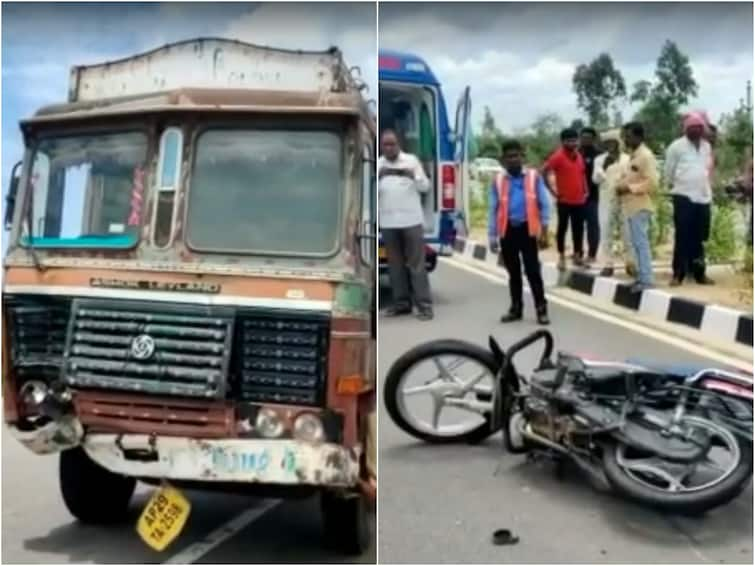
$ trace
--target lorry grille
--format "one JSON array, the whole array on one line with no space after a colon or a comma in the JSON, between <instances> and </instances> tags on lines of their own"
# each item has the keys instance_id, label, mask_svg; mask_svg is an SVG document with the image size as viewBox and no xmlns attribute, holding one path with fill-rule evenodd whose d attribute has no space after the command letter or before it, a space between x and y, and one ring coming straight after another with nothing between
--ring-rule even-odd
<instances>
[{"instance_id":1,"label":"lorry grille","mask_svg":"<svg viewBox=\"0 0 755 566\"><path fill-rule=\"evenodd\" d=\"M74 397L76 412L82 424L92 431L143 434L155 434L171 436L187 436L206 438L231 437L235 435L234 411L225 401L217 400L181 399L96 391L78 391Z\"/></svg>"},{"instance_id":2,"label":"lorry grille","mask_svg":"<svg viewBox=\"0 0 755 566\"><path fill-rule=\"evenodd\" d=\"M53 380L59 377L63 359L70 308L70 300L64 298L40 296L4 296L3 305L9 326L10 336L10 358L19 382L31 377Z\"/></svg>"},{"instance_id":3,"label":"lorry grille","mask_svg":"<svg viewBox=\"0 0 755 566\"><path fill-rule=\"evenodd\" d=\"M299 405L322 405L325 399L328 344L329 340L330 319L328 314L306 312L246 310L238 312L237 327L237 340L235 365L238 378L238 395L243 400L257 402Z\"/></svg>"},{"instance_id":4,"label":"lorry grille","mask_svg":"<svg viewBox=\"0 0 755 566\"><path fill-rule=\"evenodd\" d=\"M233 308L116 301L76 300L73 305L65 353L64 379L70 386L81 389L105 389L165 395L210 398L221 398L225 396L233 328Z\"/></svg>"}]
</instances>

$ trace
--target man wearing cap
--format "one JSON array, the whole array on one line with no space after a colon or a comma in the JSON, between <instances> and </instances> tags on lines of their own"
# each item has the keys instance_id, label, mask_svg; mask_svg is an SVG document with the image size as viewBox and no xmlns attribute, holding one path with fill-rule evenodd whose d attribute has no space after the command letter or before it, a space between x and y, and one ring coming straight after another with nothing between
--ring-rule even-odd
<instances>
[{"instance_id":1,"label":"man wearing cap","mask_svg":"<svg viewBox=\"0 0 755 566\"><path fill-rule=\"evenodd\" d=\"M691 112L684 117L683 125L684 135L672 143L666 151L664 174L667 181L670 185L674 211L674 233L673 274L671 286L680 286L688 275L692 275L699 284L709 285L714 283L706 274L704 242L708 239L710 231L712 194L711 181L713 170L713 155L711 145L706 139L707 122L703 114L698 112Z\"/></svg>"},{"instance_id":2,"label":"man wearing cap","mask_svg":"<svg viewBox=\"0 0 755 566\"><path fill-rule=\"evenodd\" d=\"M636 265L628 224L621 209L621 201L615 190L619 181L623 177L629 166L630 157L624 150L623 143L619 130L613 130L602 134L602 143L606 151L595 158L592 180L599 188L600 193L599 208L600 230L602 234L601 244L604 266L601 272L602 276L611 277L614 273L614 243L613 236L617 229L620 233L628 274L635 275L635 270L628 268Z\"/></svg>"}]
</instances>

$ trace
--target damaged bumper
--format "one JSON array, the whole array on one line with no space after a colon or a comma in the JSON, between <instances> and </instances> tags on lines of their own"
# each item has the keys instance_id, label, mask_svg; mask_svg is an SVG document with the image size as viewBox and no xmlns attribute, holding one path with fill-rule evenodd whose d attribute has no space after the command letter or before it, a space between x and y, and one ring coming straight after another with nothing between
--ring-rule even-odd
<instances>
[{"instance_id":1,"label":"damaged bumper","mask_svg":"<svg viewBox=\"0 0 755 566\"><path fill-rule=\"evenodd\" d=\"M77 419L70 417L66 417L56 421L52 421L41 427L33 430L22 430L14 425L8 425L9 430L14 438L28 449L37 454L43 455L55 453L78 446L84 435L84 430Z\"/></svg>"},{"instance_id":2,"label":"damaged bumper","mask_svg":"<svg viewBox=\"0 0 755 566\"><path fill-rule=\"evenodd\" d=\"M359 482L359 455L340 445L324 443L314 444L293 440L217 439L210 440L172 437L152 437L140 435L89 434L82 444L89 456L102 466L116 473L136 477L148 477L171 480L190 480L214 482L238 482L280 485L301 485L343 487L353 487Z\"/></svg>"}]
</instances>

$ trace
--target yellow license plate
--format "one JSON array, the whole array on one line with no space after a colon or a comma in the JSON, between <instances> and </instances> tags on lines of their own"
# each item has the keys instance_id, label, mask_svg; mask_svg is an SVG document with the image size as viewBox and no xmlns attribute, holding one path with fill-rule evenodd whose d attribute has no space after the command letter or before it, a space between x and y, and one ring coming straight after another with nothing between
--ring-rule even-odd
<instances>
[{"instance_id":1,"label":"yellow license plate","mask_svg":"<svg viewBox=\"0 0 755 566\"><path fill-rule=\"evenodd\" d=\"M381 247L379 249L379 259L386 259L387 257L387 252L385 248Z\"/></svg>"},{"instance_id":2,"label":"yellow license plate","mask_svg":"<svg viewBox=\"0 0 755 566\"><path fill-rule=\"evenodd\" d=\"M174 541L184 528L191 509L191 504L178 490L170 486L164 486L154 493L145 507L137 523L137 532L144 542L156 551L162 551Z\"/></svg>"}]
</instances>

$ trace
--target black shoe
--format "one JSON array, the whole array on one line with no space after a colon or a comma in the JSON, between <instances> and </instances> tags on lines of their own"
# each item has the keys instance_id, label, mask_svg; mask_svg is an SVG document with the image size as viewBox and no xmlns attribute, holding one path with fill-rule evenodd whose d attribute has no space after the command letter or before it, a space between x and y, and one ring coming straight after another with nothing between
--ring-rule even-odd
<instances>
[{"instance_id":1,"label":"black shoe","mask_svg":"<svg viewBox=\"0 0 755 566\"><path fill-rule=\"evenodd\" d=\"M614 268L612 267L605 267L600 271L600 276L605 277L613 277L614 273Z\"/></svg>"},{"instance_id":2,"label":"black shoe","mask_svg":"<svg viewBox=\"0 0 755 566\"><path fill-rule=\"evenodd\" d=\"M429 321L433 319L434 318L434 314L432 310L428 309L424 309L419 311L417 315L417 319L421 321Z\"/></svg>"},{"instance_id":3,"label":"black shoe","mask_svg":"<svg viewBox=\"0 0 755 566\"><path fill-rule=\"evenodd\" d=\"M384 312L385 317L395 317L409 315L412 313L411 307L388 307Z\"/></svg>"},{"instance_id":4,"label":"black shoe","mask_svg":"<svg viewBox=\"0 0 755 566\"><path fill-rule=\"evenodd\" d=\"M537 309L537 320L538 324L545 326L551 324L548 316L546 307L542 307Z\"/></svg>"},{"instance_id":5,"label":"black shoe","mask_svg":"<svg viewBox=\"0 0 755 566\"><path fill-rule=\"evenodd\" d=\"M709 286L710 285L715 285L715 281L708 277L704 275L704 276L696 278L695 281L696 279L697 284Z\"/></svg>"},{"instance_id":6,"label":"black shoe","mask_svg":"<svg viewBox=\"0 0 755 566\"><path fill-rule=\"evenodd\" d=\"M506 314L501 317L500 320L501 323L507 323L519 321L523 318L522 310L512 309Z\"/></svg>"}]
</instances>

